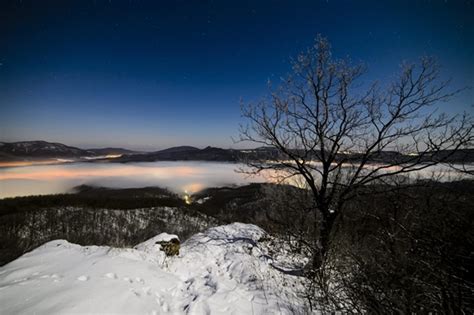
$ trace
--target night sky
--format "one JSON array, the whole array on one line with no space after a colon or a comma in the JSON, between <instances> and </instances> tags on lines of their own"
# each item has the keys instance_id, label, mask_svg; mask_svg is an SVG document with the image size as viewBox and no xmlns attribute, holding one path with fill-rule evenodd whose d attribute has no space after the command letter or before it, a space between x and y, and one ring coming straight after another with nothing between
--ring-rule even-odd
<instances>
[{"instance_id":1,"label":"night sky","mask_svg":"<svg viewBox=\"0 0 474 315\"><path fill-rule=\"evenodd\" d=\"M266 94L268 80L276 82L290 70L289 59L311 44L318 32L330 39L336 56L350 56L353 60L367 63L370 70L365 80L386 80L396 73L401 60L413 60L425 54L438 56L446 78L453 78L452 87L474 86L474 1L234 1L84 1L0 1L0 141L43 140L60 142L81 147L119 146L136 149L152 150L177 145L235 147L230 136L236 136L240 119L239 100L254 101ZM470 89L441 109L448 112L473 111L474 89Z\"/></svg>"}]
</instances>

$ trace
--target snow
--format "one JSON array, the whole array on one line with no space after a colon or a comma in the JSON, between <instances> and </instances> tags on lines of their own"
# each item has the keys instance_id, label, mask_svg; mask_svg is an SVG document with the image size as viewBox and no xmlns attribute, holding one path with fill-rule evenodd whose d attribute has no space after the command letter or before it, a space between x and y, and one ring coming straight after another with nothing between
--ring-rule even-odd
<instances>
[{"instance_id":1,"label":"snow","mask_svg":"<svg viewBox=\"0 0 474 315\"><path fill-rule=\"evenodd\" d=\"M163 241L167 242L172 240L173 239L180 239L177 235L165 233L162 233L146 241L135 246L134 249L158 256L161 260L165 260L165 256L163 252L161 252L161 245L156 243Z\"/></svg>"},{"instance_id":2,"label":"snow","mask_svg":"<svg viewBox=\"0 0 474 315\"><path fill-rule=\"evenodd\" d=\"M269 236L256 225L234 223L229 225L216 227L195 235L182 244L179 256L166 257L155 243L160 240L168 240L177 236L168 234L161 234L132 248L113 248L105 246L81 246L62 240L51 241L0 268L0 314L34 313L39 314L76 313L155 314L290 314L302 311L303 299L296 294L301 288L303 279L283 271L285 263L280 263L281 268L272 267L277 263L269 254Z\"/></svg>"},{"instance_id":3,"label":"snow","mask_svg":"<svg viewBox=\"0 0 474 315\"><path fill-rule=\"evenodd\" d=\"M211 197L209 196L207 197L205 197L197 200L196 203L201 204L202 204L211 199Z\"/></svg>"}]
</instances>

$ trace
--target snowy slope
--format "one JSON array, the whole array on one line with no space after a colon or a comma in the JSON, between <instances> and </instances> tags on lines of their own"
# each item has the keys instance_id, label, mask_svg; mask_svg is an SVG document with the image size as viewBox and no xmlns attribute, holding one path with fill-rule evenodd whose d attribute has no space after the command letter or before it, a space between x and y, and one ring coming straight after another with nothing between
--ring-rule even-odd
<instances>
[{"instance_id":1,"label":"snowy slope","mask_svg":"<svg viewBox=\"0 0 474 315\"><path fill-rule=\"evenodd\" d=\"M282 272L285 266L274 261L269 255L268 238L263 230L254 225L236 223L229 225L217 227L195 235L182 244L179 257L165 257L154 242L170 235L163 234L138 245L133 249L121 249L102 246L79 246L63 240L52 241L23 256L0 269L0 314L23 313L49 314L58 313L76 314L92 313L135 314L291 314L302 311L302 300L296 293L301 284L302 278Z\"/></svg>"}]
</instances>

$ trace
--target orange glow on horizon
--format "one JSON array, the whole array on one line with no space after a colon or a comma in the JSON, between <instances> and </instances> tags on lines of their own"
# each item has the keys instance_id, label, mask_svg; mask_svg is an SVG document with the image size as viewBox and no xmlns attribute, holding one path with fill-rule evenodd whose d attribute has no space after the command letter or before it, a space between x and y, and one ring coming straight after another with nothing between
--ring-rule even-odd
<instances>
[{"instance_id":1,"label":"orange glow on horizon","mask_svg":"<svg viewBox=\"0 0 474 315\"><path fill-rule=\"evenodd\" d=\"M51 164L58 164L57 163L47 163L41 164L38 168L34 167L10 168L0 169L0 180L10 180L14 179L33 180L75 179L76 178L103 177L119 177L140 176L165 179L171 179L177 177L190 177L203 174L204 171L196 167L184 166L158 167L159 168L142 167L133 165L119 164L115 165L107 164L107 167L97 168L97 164L92 164L87 167L76 168L68 166L56 165L58 166L53 168L40 166ZM195 192L203 188L203 184L194 183L187 186L189 190ZM22 164L22 166L33 166L28 164Z\"/></svg>"},{"instance_id":2,"label":"orange glow on horizon","mask_svg":"<svg viewBox=\"0 0 474 315\"><path fill-rule=\"evenodd\" d=\"M200 191L204 189L205 187L202 183L198 183L197 182L189 184L184 187L185 189L185 193L191 192L189 193L193 194Z\"/></svg>"},{"instance_id":3,"label":"orange glow on horizon","mask_svg":"<svg viewBox=\"0 0 474 315\"><path fill-rule=\"evenodd\" d=\"M70 163L54 163L53 166L50 161L43 164L31 165L27 163L21 163L22 167L8 167L0 168L0 198L68 192L75 186L86 184L115 188L132 188L155 186L166 188L180 194L184 191L190 195L209 187L217 187L225 183L245 184L249 181L241 174L235 173L235 165L227 163L223 164L192 162L177 162L137 163L124 164L120 163L90 163L86 162Z\"/></svg>"},{"instance_id":4,"label":"orange glow on horizon","mask_svg":"<svg viewBox=\"0 0 474 315\"><path fill-rule=\"evenodd\" d=\"M0 168L15 167L31 166L40 165L50 165L67 163L74 162L71 160L72 161L66 160L40 160L38 161L18 161L0 162Z\"/></svg>"}]
</instances>

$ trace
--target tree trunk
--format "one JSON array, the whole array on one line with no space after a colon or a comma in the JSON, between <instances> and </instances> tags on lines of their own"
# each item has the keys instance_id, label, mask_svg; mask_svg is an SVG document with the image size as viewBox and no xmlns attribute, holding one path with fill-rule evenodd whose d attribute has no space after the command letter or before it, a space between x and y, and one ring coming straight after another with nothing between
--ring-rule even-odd
<instances>
[{"instance_id":1,"label":"tree trunk","mask_svg":"<svg viewBox=\"0 0 474 315\"><path fill-rule=\"evenodd\" d=\"M334 224L336 217L336 213L333 213L328 210L320 213L327 213L324 215L319 223L319 236L318 243L319 247L313 254L313 256L310 262L309 271L312 273L320 270L323 265L330 247L330 237Z\"/></svg>"}]
</instances>

